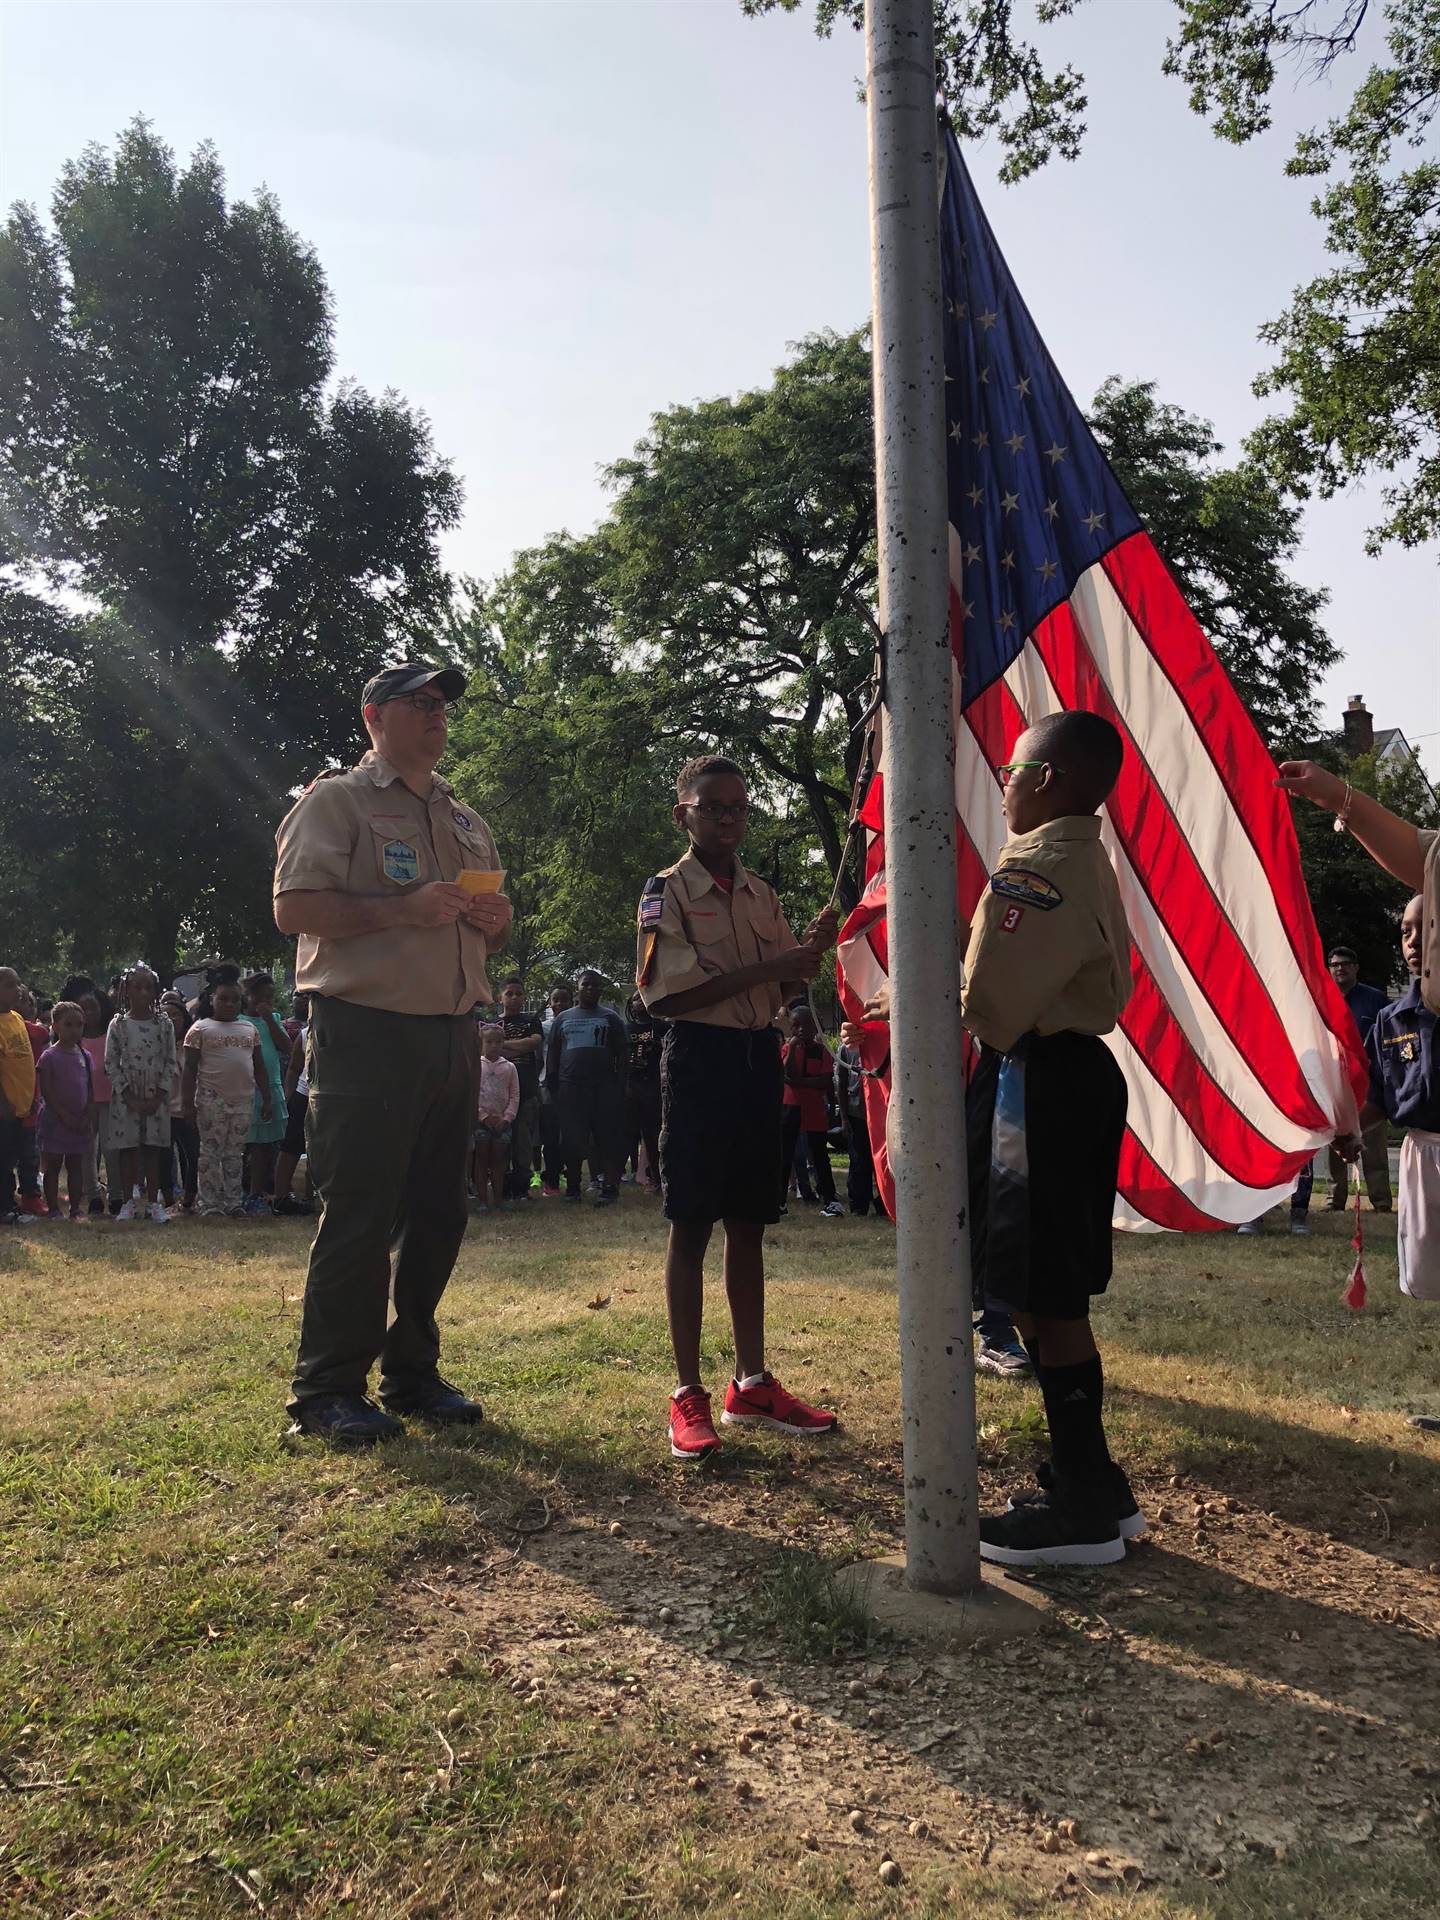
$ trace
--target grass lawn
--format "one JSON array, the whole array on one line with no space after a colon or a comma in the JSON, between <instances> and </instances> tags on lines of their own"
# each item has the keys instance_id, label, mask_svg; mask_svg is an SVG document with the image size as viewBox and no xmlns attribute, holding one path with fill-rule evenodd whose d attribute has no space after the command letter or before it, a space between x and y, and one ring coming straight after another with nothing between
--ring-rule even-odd
<instances>
[{"instance_id":1,"label":"grass lawn","mask_svg":"<svg viewBox=\"0 0 1440 1920\"><path fill-rule=\"evenodd\" d=\"M658 1278L664 1230L654 1205L629 1188L609 1215L536 1200L523 1215L474 1222L442 1312L446 1372L485 1400L490 1423L475 1437L413 1437L363 1458L281 1441L307 1239L304 1221L28 1229L0 1240L0 1914L20 1916L635 1916L1018 1916L1065 1905L1111 1916L1431 1916L1440 1879L1440 1452L1403 1415L1440 1409L1440 1319L1396 1295L1393 1245L1368 1254L1372 1309L1346 1313L1347 1224L1316 1215L1313 1238L1125 1239L1099 1320L1111 1387L1111 1431L1154 1526L1119 1567L1046 1577L1054 1613L1036 1638L953 1651L886 1640L833 1586L835 1565L896 1546L901 1488L891 1232L882 1223L800 1216L773 1231L772 1365L799 1390L834 1397L844 1430L818 1447L743 1434L704 1474L673 1465L662 1440L668 1357ZM981 1380L983 1495L993 1500L1034 1464L1041 1427L1034 1389ZM717 1272L706 1336L710 1383L723 1381L730 1354Z\"/></svg>"}]
</instances>

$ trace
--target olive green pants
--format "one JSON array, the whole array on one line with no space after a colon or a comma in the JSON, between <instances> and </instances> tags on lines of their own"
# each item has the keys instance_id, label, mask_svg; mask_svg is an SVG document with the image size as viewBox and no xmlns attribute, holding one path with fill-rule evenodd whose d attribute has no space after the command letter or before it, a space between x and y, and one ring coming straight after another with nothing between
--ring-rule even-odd
<instances>
[{"instance_id":1,"label":"olive green pants","mask_svg":"<svg viewBox=\"0 0 1440 1920\"><path fill-rule=\"evenodd\" d=\"M309 1261L298 1359L290 1404L323 1395L365 1393L370 1368L379 1360L381 1396L402 1401L437 1373L440 1343L435 1311L451 1275L468 1219L466 1176L477 1080L477 1031L472 1017L399 1015L316 994L311 1001L308 1054L307 1152L310 1176L322 1207Z\"/></svg>"}]
</instances>

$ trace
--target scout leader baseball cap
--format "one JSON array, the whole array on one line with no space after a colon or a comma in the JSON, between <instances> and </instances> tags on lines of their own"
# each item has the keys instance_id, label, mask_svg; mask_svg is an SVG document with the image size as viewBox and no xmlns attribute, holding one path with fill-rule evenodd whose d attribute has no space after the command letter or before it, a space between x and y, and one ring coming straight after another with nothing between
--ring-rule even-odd
<instances>
[{"instance_id":1,"label":"scout leader baseball cap","mask_svg":"<svg viewBox=\"0 0 1440 1920\"><path fill-rule=\"evenodd\" d=\"M362 692L362 706L381 705L397 697L432 685L448 701L457 699L465 692L467 678L458 668L437 668L423 663L407 662L382 670L367 681Z\"/></svg>"}]
</instances>

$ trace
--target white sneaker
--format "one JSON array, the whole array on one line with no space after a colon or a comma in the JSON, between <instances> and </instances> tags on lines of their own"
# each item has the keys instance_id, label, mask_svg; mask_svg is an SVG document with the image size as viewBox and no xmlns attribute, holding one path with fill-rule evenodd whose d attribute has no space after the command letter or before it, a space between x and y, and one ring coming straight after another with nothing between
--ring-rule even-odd
<instances>
[{"instance_id":1,"label":"white sneaker","mask_svg":"<svg viewBox=\"0 0 1440 1920\"><path fill-rule=\"evenodd\" d=\"M1236 1228L1236 1232L1241 1235L1258 1235L1262 1231L1259 1221L1251 1221L1240 1225Z\"/></svg>"},{"instance_id":2,"label":"white sneaker","mask_svg":"<svg viewBox=\"0 0 1440 1920\"><path fill-rule=\"evenodd\" d=\"M114 1219L118 1222L134 1222L137 1218L136 1208L133 1200L127 1200L115 1214Z\"/></svg>"},{"instance_id":3,"label":"white sneaker","mask_svg":"<svg viewBox=\"0 0 1440 1920\"><path fill-rule=\"evenodd\" d=\"M821 1210L821 1218L836 1218L844 1216L846 1209L837 1199L825 1205Z\"/></svg>"},{"instance_id":4,"label":"white sneaker","mask_svg":"<svg viewBox=\"0 0 1440 1920\"><path fill-rule=\"evenodd\" d=\"M162 1202L157 1199L149 1206L149 1216L151 1221L158 1224L169 1224L170 1216Z\"/></svg>"}]
</instances>

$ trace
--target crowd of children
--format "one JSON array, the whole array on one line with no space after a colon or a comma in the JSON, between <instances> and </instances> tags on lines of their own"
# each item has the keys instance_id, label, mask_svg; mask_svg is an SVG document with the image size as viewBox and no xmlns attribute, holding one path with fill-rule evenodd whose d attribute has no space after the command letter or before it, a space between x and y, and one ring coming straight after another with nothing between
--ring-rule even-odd
<instances>
[{"instance_id":1,"label":"crowd of children","mask_svg":"<svg viewBox=\"0 0 1440 1920\"><path fill-rule=\"evenodd\" d=\"M18 1105L10 1196L0 1218L79 1221L100 1218L166 1223L173 1213L233 1218L312 1213L311 1203L293 1191L306 1146L305 995L296 994L291 1018L279 1018L273 976L216 962L190 1002L142 964L112 978L109 989L74 975L54 998L13 979L15 1060L22 1032L35 1077L14 1085ZM667 1025L634 993L622 1014L602 1003L603 980L589 972L553 988L541 1011L530 1010L523 978L512 974L483 1018L471 1178L476 1214L509 1211L531 1194L613 1204L623 1183L660 1195L661 1057ZM840 1216L829 1152L837 1137L850 1158L849 1211L883 1213L871 1180L868 1132L855 1118L844 1067L819 1038L807 998L785 1012L781 1179L785 1197Z\"/></svg>"},{"instance_id":2,"label":"crowd of children","mask_svg":"<svg viewBox=\"0 0 1440 1920\"><path fill-rule=\"evenodd\" d=\"M303 1074L303 995L288 1029L274 1014L275 980L226 963L213 968L195 1001L166 990L150 967L138 963L113 979L108 991L86 976L72 976L53 998L24 985L12 968L0 972L0 1222L80 1223L97 1218L167 1224L175 1211L214 1218L311 1211L290 1194L296 1164L303 1154L304 1095L293 1079Z\"/></svg>"}]
</instances>

